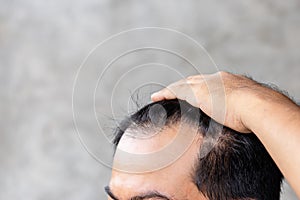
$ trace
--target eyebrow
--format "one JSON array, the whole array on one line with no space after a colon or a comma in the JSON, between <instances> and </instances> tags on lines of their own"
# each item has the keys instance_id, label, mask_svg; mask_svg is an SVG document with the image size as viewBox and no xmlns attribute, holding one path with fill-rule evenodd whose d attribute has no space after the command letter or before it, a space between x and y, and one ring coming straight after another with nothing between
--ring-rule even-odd
<instances>
[{"instance_id":1,"label":"eyebrow","mask_svg":"<svg viewBox=\"0 0 300 200\"><path fill-rule=\"evenodd\" d=\"M165 200L170 200L172 199L156 191L150 191L148 192L147 192L143 194L135 196L130 198L129 200L143 200L153 198L157 198ZM120 199L115 196L117 195L114 195L109 186L107 186L104 188L106 193L114 200L118 200Z\"/></svg>"},{"instance_id":2,"label":"eyebrow","mask_svg":"<svg viewBox=\"0 0 300 200\"><path fill-rule=\"evenodd\" d=\"M105 186L104 189L108 196L114 200L119 200L111 191L110 187L109 186Z\"/></svg>"}]
</instances>

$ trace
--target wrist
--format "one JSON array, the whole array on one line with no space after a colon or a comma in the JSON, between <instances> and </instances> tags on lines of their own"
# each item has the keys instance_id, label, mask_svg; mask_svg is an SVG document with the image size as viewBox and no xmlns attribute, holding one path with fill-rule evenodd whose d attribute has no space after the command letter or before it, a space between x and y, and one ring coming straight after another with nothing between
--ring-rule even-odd
<instances>
[{"instance_id":1,"label":"wrist","mask_svg":"<svg viewBox=\"0 0 300 200\"><path fill-rule=\"evenodd\" d=\"M274 116L282 116L283 112L287 112L287 110L298 108L289 98L282 94L276 91L266 87L260 86L261 87L254 90L248 91L246 95L244 95L245 102L241 111L241 119L244 126L254 133L259 134L259 130L263 128L264 129L270 126L270 120Z\"/></svg>"}]
</instances>

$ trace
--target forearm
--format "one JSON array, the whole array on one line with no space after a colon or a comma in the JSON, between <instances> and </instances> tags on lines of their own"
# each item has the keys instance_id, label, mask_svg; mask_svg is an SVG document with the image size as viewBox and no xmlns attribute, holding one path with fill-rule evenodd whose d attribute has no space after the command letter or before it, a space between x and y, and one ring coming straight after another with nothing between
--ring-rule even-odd
<instances>
[{"instance_id":1,"label":"forearm","mask_svg":"<svg viewBox=\"0 0 300 200\"><path fill-rule=\"evenodd\" d=\"M267 97L257 96L253 97L253 105L252 109L245 112L246 116L244 117L245 125L254 132L264 145L286 178L297 193L298 197L300 197L300 144L300 108L287 98L278 93L276 93L273 100Z\"/></svg>"}]
</instances>

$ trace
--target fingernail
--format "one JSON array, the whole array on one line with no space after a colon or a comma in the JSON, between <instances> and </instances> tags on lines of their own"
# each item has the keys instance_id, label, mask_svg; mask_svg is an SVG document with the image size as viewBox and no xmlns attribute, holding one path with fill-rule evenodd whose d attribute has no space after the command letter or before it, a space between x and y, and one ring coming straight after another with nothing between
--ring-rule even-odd
<instances>
[{"instance_id":1,"label":"fingernail","mask_svg":"<svg viewBox=\"0 0 300 200\"><path fill-rule=\"evenodd\" d=\"M152 98L157 95L157 92L156 92L152 94L151 93L151 98Z\"/></svg>"},{"instance_id":2,"label":"fingernail","mask_svg":"<svg viewBox=\"0 0 300 200\"><path fill-rule=\"evenodd\" d=\"M158 96L159 92L156 92L151 95L151 99L153 99L153 98Z\"/></svg>"}]
</instances>

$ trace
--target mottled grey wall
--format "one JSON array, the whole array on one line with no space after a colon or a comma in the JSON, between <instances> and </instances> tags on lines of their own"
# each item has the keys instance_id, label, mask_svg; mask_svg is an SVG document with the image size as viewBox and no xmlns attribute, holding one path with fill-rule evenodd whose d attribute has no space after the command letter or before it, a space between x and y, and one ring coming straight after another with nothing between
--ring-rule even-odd
<instances>
[{"instance_id":1,"label":"mottled grey wall","mask_svg":"<svg viewBox=\"0 0 300 200\"><path fill-rule=\"evenodd\" d=\"M155 26L170 28L186 33L204 45L217 64L219 69L251 75L257 80L275 84L288 91L296 100L300 101L300 87L299 82L300 68L299 64L300 58L300 2L296 0L271 0L233 1L209 0L205 1L193 0L182 1L160 0L129 1L125 0L50 0L0 0L0 178L0 199L48 200L61 199L65 200L106 199L102 189L109 181L109 169L98 163L85 151L76 135L73 122L71 99L73 82L78 68L91 49L100 42L115 33L136 27ZM83 74L80 92L77 96L76 106L80 112L80 134L85 134L91 145L101 146L101 140L89 138L89 133L95 131L90 125L89 112L90 102L84 90L89 87L90 77L102 71L104 65L97 64L98 61L91 61L95 68ZM131 77L132 83L151 77L162 78L167 84L177 78L163 73L159 74L151 73ZM110 79L117 80L123 73L116 65ZM297 199L287 186L282 199ZM108 97L110 91L103 89L98 99ZM99 103L97 112L107 109L109 105ZM116 97L120 102L129 100L119 93ZM109 152L101 151L97 154L109 158ZM114 51L112 47L100 55L105 56ZM179 48L175 41L168 42ZM214 67L203 71L215 71ZM182 50L189 54L189 49Z\"/></svg>"}]
</instances>

